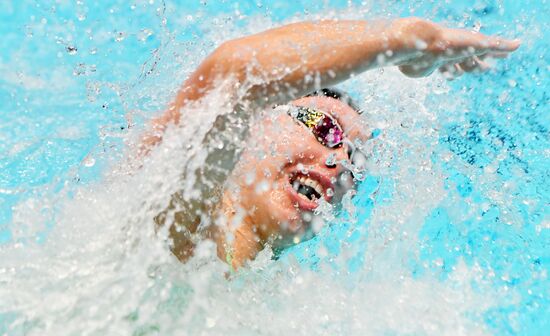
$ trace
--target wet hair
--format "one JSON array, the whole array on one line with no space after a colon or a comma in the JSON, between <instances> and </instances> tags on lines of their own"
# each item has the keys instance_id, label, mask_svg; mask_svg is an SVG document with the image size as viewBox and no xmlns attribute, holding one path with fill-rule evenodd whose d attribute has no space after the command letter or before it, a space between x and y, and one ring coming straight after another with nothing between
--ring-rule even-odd
<instances>
[{"instance_id":1,"label":"wet hair","mask_svg":"<svg viewBox=\"0 0 550 336\"><path fill-rule=\"evenodd\" d=\"M306 97L319 96L324 96L336 99L341 101L347 104L359 114L363 114L363 110L359 106L348 94L343 91L333 88L325 88L318 90L306 95Z\"/></svg>"}]
</instances>

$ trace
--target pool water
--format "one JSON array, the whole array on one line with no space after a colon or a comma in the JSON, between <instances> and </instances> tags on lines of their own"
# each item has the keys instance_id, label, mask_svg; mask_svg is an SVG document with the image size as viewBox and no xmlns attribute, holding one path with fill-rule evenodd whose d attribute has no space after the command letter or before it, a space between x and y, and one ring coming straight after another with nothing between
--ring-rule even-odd
<instances>
[{"instance_id":1,"label":"pool water","mask_svg":"<svg viewBox=\"0 0 550 336\"><path fill-rule=\"evenodd\" d=\"M129 334L140 335L201 334L436 335L545 335L550 328L549 269L550 264L549 101L550 56L548 52L550 5L547 1L476 0L447 3L432 1L184 1L23 1L3 3L0 13L0 179L0 334ZM318 236L286 250L276 259L266 250L250 266L227 280L224 274L227 267L213 256L213 246L205 243L191 262L183 265L175 261L154 233L152 218L178 184L179 168L186 162L184 130L174 130L140 170L131 171L127 166L129 152L150 118L162 110L190 71L221 41L259 31L290 21L324 18L392 18L411 15L522 40L522 47L484 76L466 76L448 83L439 73L424 79L406 79L394 69L373 70L342 85L361 105L377 136L372 140L369 173L355 197L338 216L325 215L326 222ZM211 106L186 125L200 133L221 109L214 96Z\"/></svg>"}]
</instances>

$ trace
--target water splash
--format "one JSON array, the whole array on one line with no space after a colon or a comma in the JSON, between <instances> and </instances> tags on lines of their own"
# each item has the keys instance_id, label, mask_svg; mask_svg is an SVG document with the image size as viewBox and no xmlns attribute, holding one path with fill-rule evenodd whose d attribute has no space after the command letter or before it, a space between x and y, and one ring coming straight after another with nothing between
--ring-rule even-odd
<instances>
[{"instance_id":1,"label":"water splash","mask_svg":"<svg viewBox=\"0 0 550 336\"><path fill-rule=\"evenodd\" d=\"M175 32L167 32L162 17L146 26L156 33L150 36L145 27L127 27L116 10L108 11L112 25L71 42L90 53L54 49L57 71L36 74L36 69L18 65L4 81L14 90L9 102L29 103L18 91L44 90L51 97L75 86L90 94L89 107L74 91L67 91L62 109L74 111L83 105L79 120L63 115L64 124L60 125L42 113L5 116L14 133L2 130L0 148L32 164L11 169L32 174L34 165L54 168L38 172L34 180L1 187L1 196L26 195L8 203L13 215L8 219L11 236L0 245L0 331L15 334L155 333L316 334L486 334L522 330L522 319L532 313L517 309L528 301L543 307L542 288L547 279L542 252L548 237L548 214L543 211L544 184L537 185L544 162L544 129L524 106L534 107L545 100L522 79L490 78L487 91L477 99L465 88L449 86L441 77L409 81L391 69L366 74L345 86L365 105L366 117L378 134L369 144L368 172L354 202L346 201L338 217L332 209L324 209L314 228L320 235L280 255L276 261L268 248L249 267L226 279L227 266L216 258L213 244L199 244L196 256L185 265L176 261L166 247L167 232L154 232L153 217L165 209L171 195L182 188L192 192L194 179L181 180L182 169L194 170L202 165L203 152L189 140L203 136L220 113L228 112L217 92L203 108L184 111L197 117L179 128L169 128L164 143L145 160L141 169L128 169L120 142L135 143L140 130L121 132L120 126L136 128L169 100L184 77L214 45L225 39L268 28L272 23L260 14L242 22L246 8L240 8L233 21L204 19L208 12L193 14L193 24L203 25L200 31L186 23L180 35L202 37L171 45ZM142 67L133 58L105 65L108 56L140 51L133 42L159 49L141 80ZM39 130L64 129L66 124L91 131L65 132L51 141L41 141L46 135L30 130L36 137L21 141L20 123L26 127L42 120ZM27 39L48 35L40 27L51 25L52 32L65 27L54 15L27 27L34 32ZM328 17L365 17L376 5L328 11ZM72 146L81 149L74 162L54 161L51 154L58 147L70 158ZM96 71L69 81L79 64L97 64ZM136 10L156 16L158 4L142 2ZM469 102L475 98L474 107L483 109L486 117L473 114ZM516 119L525 124L522 137L512 124ZM109 31L129 32L117 43ZM50 102L52 98L35 97L34 106ZM112 79L118 73L135 79L117 82ZM89 48L85 40L91 36L99 43ZM91 9L82 24L93 22ZM102 133L100 141L88 135ZM180 24L175 15L167 21ZM517 92L530 92L530 99ZM528 252L518 254L518 245ZM525 106L515 102L527 98ZM540 64L531 58L530 67ZM411 7L420 12L421 3ZM200 5L208 10L209 1ZM76 167L61 171L62 166Z\"/></svg>"}]
</instances>

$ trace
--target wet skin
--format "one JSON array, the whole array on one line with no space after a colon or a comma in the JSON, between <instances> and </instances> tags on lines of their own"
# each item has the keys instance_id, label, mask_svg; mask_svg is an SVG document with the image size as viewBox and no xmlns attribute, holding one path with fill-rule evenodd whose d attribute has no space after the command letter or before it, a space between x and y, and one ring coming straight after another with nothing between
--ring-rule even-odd
<instances>
[{"instance_id":1,"label":"wet skin","mask_svg":"<svg viewBox=\"0 0 550 336\"><path fill-rule=\"evenodd\" d=\"M225 254L229 247L234 253L234 263L236 267L246 259L253 257L266 242L272 242L275 246L284 245L297 238L301 239L310 228L310 223L304 220L303 215L312 211L318 206L319 201L311 196L307 197L297 191L299 185L307 184L315 186L316 194L328 202L336 202L339 198L331 195L336 189L336 184L340 175L346 170L340 162L348 159L348 148L346 144L338 148L329 148L320 143L309 129L284 112L273 116L266 116L252 128L249 143L234 171L229 178L229 186L225 192L222 210L229 222L227 234L219 244L224 246L218 254ZM323 96L314 96L294 100L291 104L297 106L311 107L330 114L336 119L344 131L345 137L351 140L359 139L363 141L367 140L370 134L364 121L355 110L340 100ZM338 162L333 165L326 165L330 155ZM347 188L354 187L350 183Z\"/></svg>"},{"instance_id":2,"label":"wet skin","mask_svg":"<svg viewBox=\"0 0 550 336\"><path fill-rule=\"evenodd\" d=\"M396 65L402 73L410 77L424 77L439 69L450 79L460 76L465 72L480 72L488 70L487 58L501 58L516 50L521 42L459 29L447 28L426 20L412 17L383 22L344 20L328 20L295 23L225 42L213 51L185 81L175 98L164 113L152 122L151 131L143 137L140 150L143 155L161 141L163 133L169 124L178 124L184 107L202 101L220 82L234 81L227 93L228 100L239 98L258 108L267 108L274 104L284 104L296 97L306 95L321 87L330 87L370 69ZM227 181L216 181L225 188L217 216L224 218L214 230L212 236L216 241L220 258L237 267L255 256L265 243L271 240L276 244L303 234L308 228L301 215L315 208L316 203L297 194L291 185L297 181L302 183L306 177L313 179L307 184L317 186L320 190L317 195L336 203L336 198L330 199L326 193L333 179L342 172L342 165L330 166L324 165L329 154L336 154L336 161L346 159L346 148L330 149L320 144L309 131L286 115L267 116L251 130L250 143ZM323 97L309 97L291 101L296 105L315 107L333 114L350 137L368 137L364 121L347 105L331 98ZM186 245L175 242L172 251L182 250L183 254L174 253L182 260L181 255L189 256ZM198 225L196 220L190 220L191 224ZM300 172L304 167L309 173ZM228 250L232 257L228 261Z\"/></svg>"}]
</instances>

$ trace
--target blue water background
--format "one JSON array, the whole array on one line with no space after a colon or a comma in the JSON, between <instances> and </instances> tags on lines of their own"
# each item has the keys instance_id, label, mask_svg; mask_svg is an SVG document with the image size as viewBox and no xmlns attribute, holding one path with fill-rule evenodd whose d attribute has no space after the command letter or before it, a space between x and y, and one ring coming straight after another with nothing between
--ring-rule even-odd
<instances>
[{"instance_id":1,"label":"blue water background","mask_svg":"<svg viewBox=\"0 0 550 336\"><path fill-rule=\"evenodd\" d=\"M166 61L187 62L185 51L174 58L167 53L175 43L193 48L193 62L198 61L196 50L211 51L215 46L199 37L220 27L198 25L213 16L244 26L249 17L265 16L276 22L297 14L322 13L332 8L346 8L350 3L360 6L358 1L330 1L330 7L320 1L269 2L265 1L198 1L135 3L120 1L69 2L60 4L54 1L21 1L4 3L0 11L0 69L4 75L0 79L0 244L12 240L12 207L30 197L51 195L68 183L84 184L97 179L108 164L117 160L128 125L124 115L131 110L145 111L135 122L138 128L168 99L173 92L139 95L140 87L171 84L174 89L184 78L174 78ZM550 328L550 307L547 276L550 264L550 230L539 228L549 217L549 206L548 114L550 58L548 53L550 6L548 1L507 1L477 0L442 4L437 1L375 1L373 16L422 16L436 21L461 22L468 28L482 22L481 32L514 37L527 36L528 42L509 60L498 65L500 71L451 83L452 91L471 100L465 124L446 124L440 140L441 151L449 150L481 175L488 164L504 149L512 153L497 168L498 183L519 183L514 196L519 215L512 226L504 222L501 207L491 204L484 192L488 188L501 188L498 184L486 186L475 185L451 163L445 165L436 155L432 159L445 167L447 175L446 188L455 188L464 199L455 206L467 210L469 198L478 203L487 202L491 205L475 219L453 224L444 207L438 207L428 216L420 233L420 259L410 259L410 273L420 277L427 272L439 275L443 281L460 259L471 265L475 262L495 273L494 288L509 288L521 294L519 302L492 309L486 314L485 323L497 334L541 335ZM346 228L341 226L290 251L299 257L316 244L324 243L336 255L342 243L365 244L359 236L345 237ZM368 197L374 188L380 188L379 197L391 194L390 187L370 176L361 187L356 203L359 208L359 222L367 224L374 202ZM36 239L43 240L54 223L48 221ZM521 200L538 199L536 207L527 206ZM360 255L350 261L350 270L360 264ZM86 157L93 157L97 163L91 167L84 164ZM301 260L314 268L315 255ZM59 136L67 129L73 130L74 136ZM50 213L56 209L42 209Z\"/></svg>"}]
</instances>

